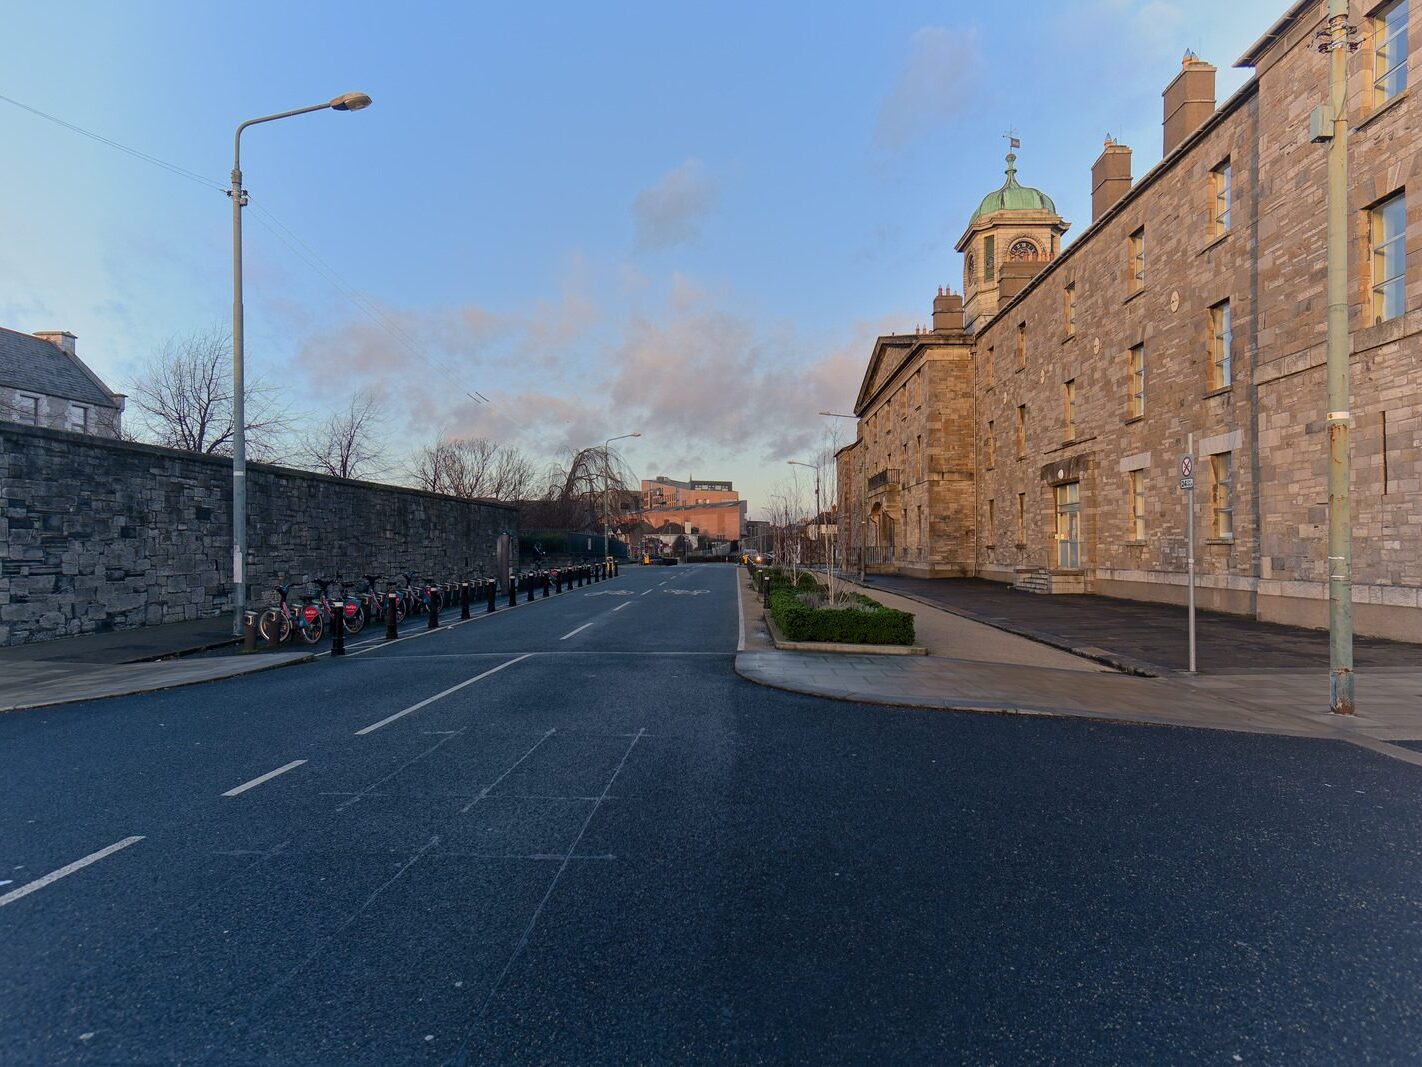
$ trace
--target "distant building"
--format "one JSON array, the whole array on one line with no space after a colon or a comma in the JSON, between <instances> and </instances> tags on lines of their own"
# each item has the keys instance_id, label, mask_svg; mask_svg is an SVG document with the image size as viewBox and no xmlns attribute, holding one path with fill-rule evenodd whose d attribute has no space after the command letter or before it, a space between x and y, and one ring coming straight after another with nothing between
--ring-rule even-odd
<instances>
[{"instance_id":1,"label":"distant building","mask_svg":"<svg viewBox=\"0 0 1422 1067\"><path fill-rule=\"evenodd\" d=\"M121 421L125 397L112 391L76 356L76 335L63 331L26 334L0 327L0 420L34 426L114 438L121 436Z\"/></svg>"},{"instance_id":2,"label":"distant building","mask_svg":"<svg viewBox=\"0 0 1422 1067\"><path fill-rule=\"evenodd\" d=\"M746 518L746 504L728 481L691 479L683 481L660 476L642 481L642 519L653 528L659 530L668 522L676 523L689 534L705 537L714 542L739 541L743 535Z\"/></svg>"}]
</instances>

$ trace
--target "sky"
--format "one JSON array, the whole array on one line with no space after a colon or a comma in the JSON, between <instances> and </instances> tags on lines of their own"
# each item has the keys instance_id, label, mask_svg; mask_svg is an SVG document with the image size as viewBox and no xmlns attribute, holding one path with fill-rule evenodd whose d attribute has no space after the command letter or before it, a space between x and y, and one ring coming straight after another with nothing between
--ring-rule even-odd
<instances>
[{"instance_id":1,"label":"sky","mask_svg":"<svg viewBox=\"0 0 1422 1067\"><path fill-rule=\"evenodd\" d=\"M249 129L243 140L247 372L269 382L305 425L369 387L385 398L392 458L443 435L493 437L543 460L638 429L644 436L618 445L636 475L732 480L756 513L825 444L852 438L852 424L816 414L850 410L875 337L928 322L936 286L962 281L955 243L981 197L1001 184L1007 130L1020 137L1019 179L1050 194L1076 234L1089 222L1090 168L1107 133L1132 147L1137 177L1160 159L1161 93L1188 47L1218 67L1220 101L1248 78L1232 64L1283 12L1284 0L1091 0L1002 4L925 3L513 4L265 3L219 4L9 1L0 94L195 174L199 181L120 152L0 100L0 327L75 332L80 355L118 392L170 338L231 325L231 207L225 188L237 122L363 90L375 103L361 113L318 112Z\"/></svg>"}]
</instances>

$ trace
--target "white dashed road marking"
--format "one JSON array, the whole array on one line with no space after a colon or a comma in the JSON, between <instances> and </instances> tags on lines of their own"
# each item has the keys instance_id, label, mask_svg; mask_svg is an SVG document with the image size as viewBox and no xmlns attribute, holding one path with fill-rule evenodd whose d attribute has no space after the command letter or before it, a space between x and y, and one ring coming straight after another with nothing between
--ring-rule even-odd
<instances>
[{"instance_id":1,"label":"white dashed road marking","mask_svg":"<svg viewBox=\"0 0 1422 1067\"><path fill-rule=\"evenodd\" d=\"M140 841L144 840L144 836L131 836L58 869L38 879L0 896L0 906L5 906L108 856Z\"/></svg>"},{"instance_id":2,"label":"white dashed road marking","mask_svg":"<svg viewBox=\"0 0 1422 1067\"><path fill-rule=\"evenodd\" d=\"M506 668L528 658L532 653L526 653L509 660L398 712L384 719L356 731L356 736L367 735L405 716Z\"/></svg>"},{"instance_id":3,"label":"white dashed road marking","mask_svg":"<svg viewBox=\"0 0 1422 1067\"><path fill-rule=\"evenodd\" d=\"M298 759L220 794L224 797L234 797L268 781L307 762L303 759Z\"/></svg>"}]
</instances>

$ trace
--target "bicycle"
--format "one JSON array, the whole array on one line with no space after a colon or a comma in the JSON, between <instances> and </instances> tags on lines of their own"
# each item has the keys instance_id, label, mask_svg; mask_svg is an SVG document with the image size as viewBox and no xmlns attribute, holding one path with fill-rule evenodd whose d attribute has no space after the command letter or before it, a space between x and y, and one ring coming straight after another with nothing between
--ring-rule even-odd
<instances>
[{"instance_id":1,"label":"bicycle","mask_svg":"<svg viewBox=\"0 0 1422 1067\"><path fill-rule=\"evenodd\" d=\"M258 629L263 639L273 644L282 644L291 639L294 631L305 643L314 644L320 641L324 633L324 620L320 608L312 602L314 598L303 595L301 609L293 610L288 599L291 586L290 582L273 587L279 596L279 605L264 610L259 617Z\"/></svg>"}]
</instances>

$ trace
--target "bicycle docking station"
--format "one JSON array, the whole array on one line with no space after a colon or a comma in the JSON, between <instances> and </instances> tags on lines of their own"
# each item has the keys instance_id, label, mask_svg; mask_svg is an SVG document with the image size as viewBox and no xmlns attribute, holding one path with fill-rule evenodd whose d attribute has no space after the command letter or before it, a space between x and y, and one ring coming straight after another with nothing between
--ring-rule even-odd
<instances>
[{"instance_id":1,"label":"bicycle docking station","mask_svg":"<svg viewBox=\"0 0 1422 1067\"><path fill-rule=\"evenodd\" d=\"M256 651L258 632L257 628L258 612L247 609L243 614L243 637L242 652L251 653Z\"/></svg>"}]
</instances>

